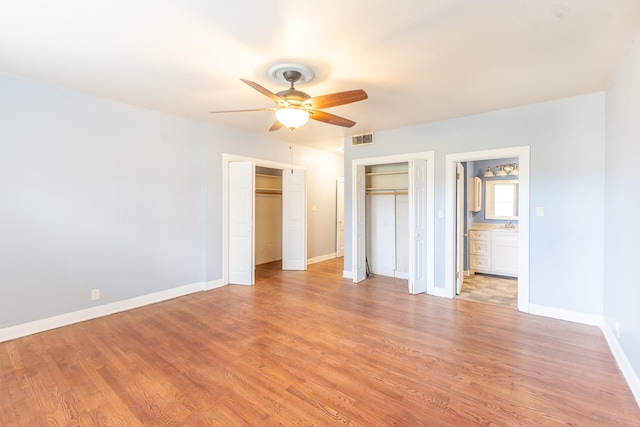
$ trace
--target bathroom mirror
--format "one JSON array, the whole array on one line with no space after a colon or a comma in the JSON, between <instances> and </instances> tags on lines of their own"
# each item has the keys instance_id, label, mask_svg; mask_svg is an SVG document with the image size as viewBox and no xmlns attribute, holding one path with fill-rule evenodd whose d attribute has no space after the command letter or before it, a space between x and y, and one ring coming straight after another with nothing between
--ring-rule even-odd
<instances>
[{"instance_id":1,"label":"bathroom mirror","mask_svg":"<svg viewBox=\"0 0 640 427\"><path fill-rule=\"evenodd\" d=\"M485 183L485 219L508 220L518 220L518 180L510 180L487 180Z\"/></svg>"}]
</instances>

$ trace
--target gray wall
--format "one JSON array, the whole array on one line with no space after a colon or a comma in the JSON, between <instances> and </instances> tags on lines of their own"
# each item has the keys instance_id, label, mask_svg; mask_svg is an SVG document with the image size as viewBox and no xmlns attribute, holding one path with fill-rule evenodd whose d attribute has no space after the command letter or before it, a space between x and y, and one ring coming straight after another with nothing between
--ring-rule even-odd
<instances>
[{"instance_id":1,"label":"gray wall","mask_svg":"<svg viewBox=\"0 0 640 427\"><path fill-rule=\"evenodd\" d=\"M605 268L604 313L609 326L615 331L616 321L620 326L620 335L618 340L635 372L640 374L640 286L632 268L639 259L640 231L635 219L640 211L640 201L637 177L637 164L640 157L640 35L639 35L607 92L607 136L605 194Z\"/></svg>"},{"instance_id":2,"label":"gray wall","mask_svg":"<svg viewBox=\"0 0 640 427\"><path fill-rule=\"evenodd\" d=\"M445 155L450 154L519 146L530 146L531 165L530 188L530 304L583 313L602 315L604 204L605 102L605 93L597 93L589 95L412 127L376 133L374 145L353 147L345 140L345 270L351 271L352 195L351 163L353 159L414 152L435 151L435 210L445 209ZM445 220L435 217L435 287L444 287ZM535 217L536 206L545 207L545 217Z\"/></svg>"},{"instance_id":3,"label":"gray wall","mask_svg":"<svg viewBox=\"0 0 640 427\"><path fill-rule=\"evenodd\" d=\"M15 325L183 286L222 278L222 153L238 154L285 163L292 161L289 144L236 131L27 81L0 76L0 328ZM308 167L308 203L318 208L314 214L309 207L308 236L308 256L312 258L335 253L335 179L342 174L343 156L294 145L294 163ZM90 290L101 288L101 300L90 301Z\"/></svg>"},{"instance_id":4,"label":"gray wall","mask_svg":"<svg viewBox=\"0 0 640 427\"><path fill-rule=\"evenodd\" d=\"M0 290L0 327L48 317L104 303L113 302L201 281L201 238L203 227L201 204L201 125L192 121L63 90L0 76ZM97 302L90 302L90 289L101 288L102 299Z\"/></svg>"}]
</instances>

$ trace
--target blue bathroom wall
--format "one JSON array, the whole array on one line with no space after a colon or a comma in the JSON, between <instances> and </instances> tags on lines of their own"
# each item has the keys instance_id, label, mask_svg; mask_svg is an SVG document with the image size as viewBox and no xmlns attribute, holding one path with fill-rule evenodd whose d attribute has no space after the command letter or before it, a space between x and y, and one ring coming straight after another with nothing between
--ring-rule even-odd
<instances>
[{"instance_id":1,"label":"blue bathroom wall","mask_svg":"<svg viewBox=\"0 0 640 427\"><path fill-rule=\"evenodd\" d=\"M471 212L470 217L469 224L478 223L489 223L502 224L506 222L505 220L501 220L485 219L485 202L484 198L486 194L485 187L486 180L497 180L514 179L518 176L489 177L485 178L484 175L490 166L495 175L499 169L499 165L503 164L518 163L518 158L512 157L514 158L508 158L488 160L477 161L470 163L467 173L468 177L480 177L483 181L482 189L483 193L483 198L480 212ZM518 220L511 221L517 224Z\"/></svg>"}]
</instances>

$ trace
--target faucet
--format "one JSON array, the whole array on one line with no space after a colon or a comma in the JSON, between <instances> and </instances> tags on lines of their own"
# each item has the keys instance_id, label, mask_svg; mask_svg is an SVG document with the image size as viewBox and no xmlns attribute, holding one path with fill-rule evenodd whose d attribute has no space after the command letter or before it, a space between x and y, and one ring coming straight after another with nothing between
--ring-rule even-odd
<instances>
[{"instance_id":1,"label":"faucet","mask_svg":"<svg viewBox=\"0 0 640 427\"><path fill-rule=\"evenodd\" d=\"M515 229L515 225L510 221L507 221L505 224L505 228L510 229Z\"/></svg>"}]
</instances>

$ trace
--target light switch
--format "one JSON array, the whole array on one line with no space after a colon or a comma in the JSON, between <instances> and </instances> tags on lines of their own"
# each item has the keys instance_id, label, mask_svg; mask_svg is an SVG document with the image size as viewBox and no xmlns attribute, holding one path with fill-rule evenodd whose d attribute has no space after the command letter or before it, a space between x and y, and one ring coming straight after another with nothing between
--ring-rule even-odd
<instances>
[{"instance_id":1,"label":"light switch","mask_svg":"<svg viewBox=\"0 0 640 427\"><path fill-rule=\"evenodd\" d=\"M536 207L536 216L544 216L544 208L542 207Z\"/></svg>"},{"instance_id":2,"label":"light switch","mask_svg":"<svg viewBox=\"0 0 640 427\"><path fill-rule=\"evenodd\" d=\"M438 216L439 218L443 218L444 216L444 211L442 210L438 210Z\"/></svg>"},{"instance_id":3,"label":"light switch","mask_svg":"<svg viewBox=\"0 0 640 427\"><path fill-rule=\"evenodd\" d=\"M316 210L316 205L312 205L312 212L316 212L317 208Z\"/></svg>"}]
</instances>

